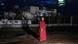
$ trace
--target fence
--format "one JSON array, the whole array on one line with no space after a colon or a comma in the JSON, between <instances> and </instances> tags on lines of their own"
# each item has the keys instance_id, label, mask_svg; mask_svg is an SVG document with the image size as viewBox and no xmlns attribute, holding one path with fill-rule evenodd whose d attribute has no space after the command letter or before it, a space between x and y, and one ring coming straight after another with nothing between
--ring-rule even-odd
<instances>
[{"instance_id":1,"label":"fence","mask_svg":"<svg viewBox=\"0 0 78 44\"><path fill-rule=\"evenodd\" d=\"M49 16L49 17L46 17L46 25L50 27L50 26L72 26L72 25L75 25L76 26L78 25L78 21L77 20L78 20L78 17L77 16ZM8 22L6 23L5 21L6 24L0 24L0 27L7 26L7 27L22 27L22 25L26 25L26 24L22 24L22 20L14 20L14 21L11 20L13 23L10 24L7 24L7 23L11 21L9 19ZM38 23L33 23L29 25L30 27L38 27L39 26ZM2 22L2 21L1 21ZM4 23L4 22L3 22ZM14 24L13 24L14 23Z\"/></svg>"}]
</instances>

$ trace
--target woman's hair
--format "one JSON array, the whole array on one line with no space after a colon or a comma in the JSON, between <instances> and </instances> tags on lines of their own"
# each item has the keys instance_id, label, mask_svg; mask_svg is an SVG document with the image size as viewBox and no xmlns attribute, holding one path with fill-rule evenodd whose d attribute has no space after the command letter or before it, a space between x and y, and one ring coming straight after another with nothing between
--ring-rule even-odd
<instances>
[{"instance_id":1,"label":"woman's hair","mask_svg":"<svg viewBox=\"0 0 78 44\"><path fill-rule=\"evenodd\" d=\"M42 16L41 18L40 16L40 21L41 21L43 17L45 21L45 16Z\"/></svg>"}]
</instances>

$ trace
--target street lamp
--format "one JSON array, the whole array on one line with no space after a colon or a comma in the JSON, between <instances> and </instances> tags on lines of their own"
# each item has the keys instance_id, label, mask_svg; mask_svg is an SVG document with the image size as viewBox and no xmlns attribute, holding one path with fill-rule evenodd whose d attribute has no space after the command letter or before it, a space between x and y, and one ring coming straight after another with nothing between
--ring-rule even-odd
<instances>
[{"instance_id":1,"label":"street lamp","mask_svg":"<svg viewBox=\"0 0 78 44\"><path fill-rule=\"evenodd\" d=\"M62 0L58 0L58 2L59 6L63 6L65 3L64 2L66 1Z\"/></svg>"}]
</instances>

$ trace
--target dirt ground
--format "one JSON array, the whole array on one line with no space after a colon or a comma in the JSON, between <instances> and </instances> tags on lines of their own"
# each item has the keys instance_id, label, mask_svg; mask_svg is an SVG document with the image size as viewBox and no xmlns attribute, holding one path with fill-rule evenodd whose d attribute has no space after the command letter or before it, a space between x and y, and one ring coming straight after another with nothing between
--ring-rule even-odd
<instances>
[{"instance_id":1,"label":"dirt ground","mask_svg":"<svg viewBox=\"0 0 78 44\"><path fill-rule=\"evenodd\" d=\"M78 44L77 41L78 40L75 40L70 37L70 38L63 34L48 34L47 36L47 40L44 42L40 42L36 39L30 35L27 36L23 35L25 36L21 36L16 39L18 41L6 43L9 44Z\"/></svg>"},{"instance_id":2,"label":"dirt ground","mask_svg":"<svg viewBox=\"0 0 78 44\"><path fill-rule=\"evenodd\" d=\"M15 37L11 39L0 39L0 44L78 44L78 33L77 35L78 31L76 34L76 30L75 32L69 31L71 32L67 31L69 32L65 31L66 32L60 31L53 31L53 28L51 32L51 29L47 31L47 40L44 42L40 42L38 39L31 35L27 34L25 34L21 36L19 36L15 38ZM11 33L11 34L16 33L13 31L9 31L8 34ZM12 35L15 36L15 35L16 34ZM20 30L19 32L21 32ZM3 31L2 33L4 33ZM14 33L12 33L12 32L13 32ZM75 34L74 35L74 33L75 33ZM34 33L34 35L35 35L35 34Z\"/></svg>"}]
</instances>

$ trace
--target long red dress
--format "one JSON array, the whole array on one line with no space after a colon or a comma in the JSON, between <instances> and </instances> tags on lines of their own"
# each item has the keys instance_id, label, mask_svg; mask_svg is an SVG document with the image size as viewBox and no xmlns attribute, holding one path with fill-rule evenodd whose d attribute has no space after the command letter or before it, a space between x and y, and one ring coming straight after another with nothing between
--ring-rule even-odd
<instances>
[{"instance_id":1,"label":"long red dress","mask_svg":"<svg viewBox=\"0 0 78 44\"><path fill-rule=\"evenodd\" d=\"M46 39L46 25L44 20L43 20L41 21L40 22L40 41L45 41Z\"/></svg>"}]
</instances>

